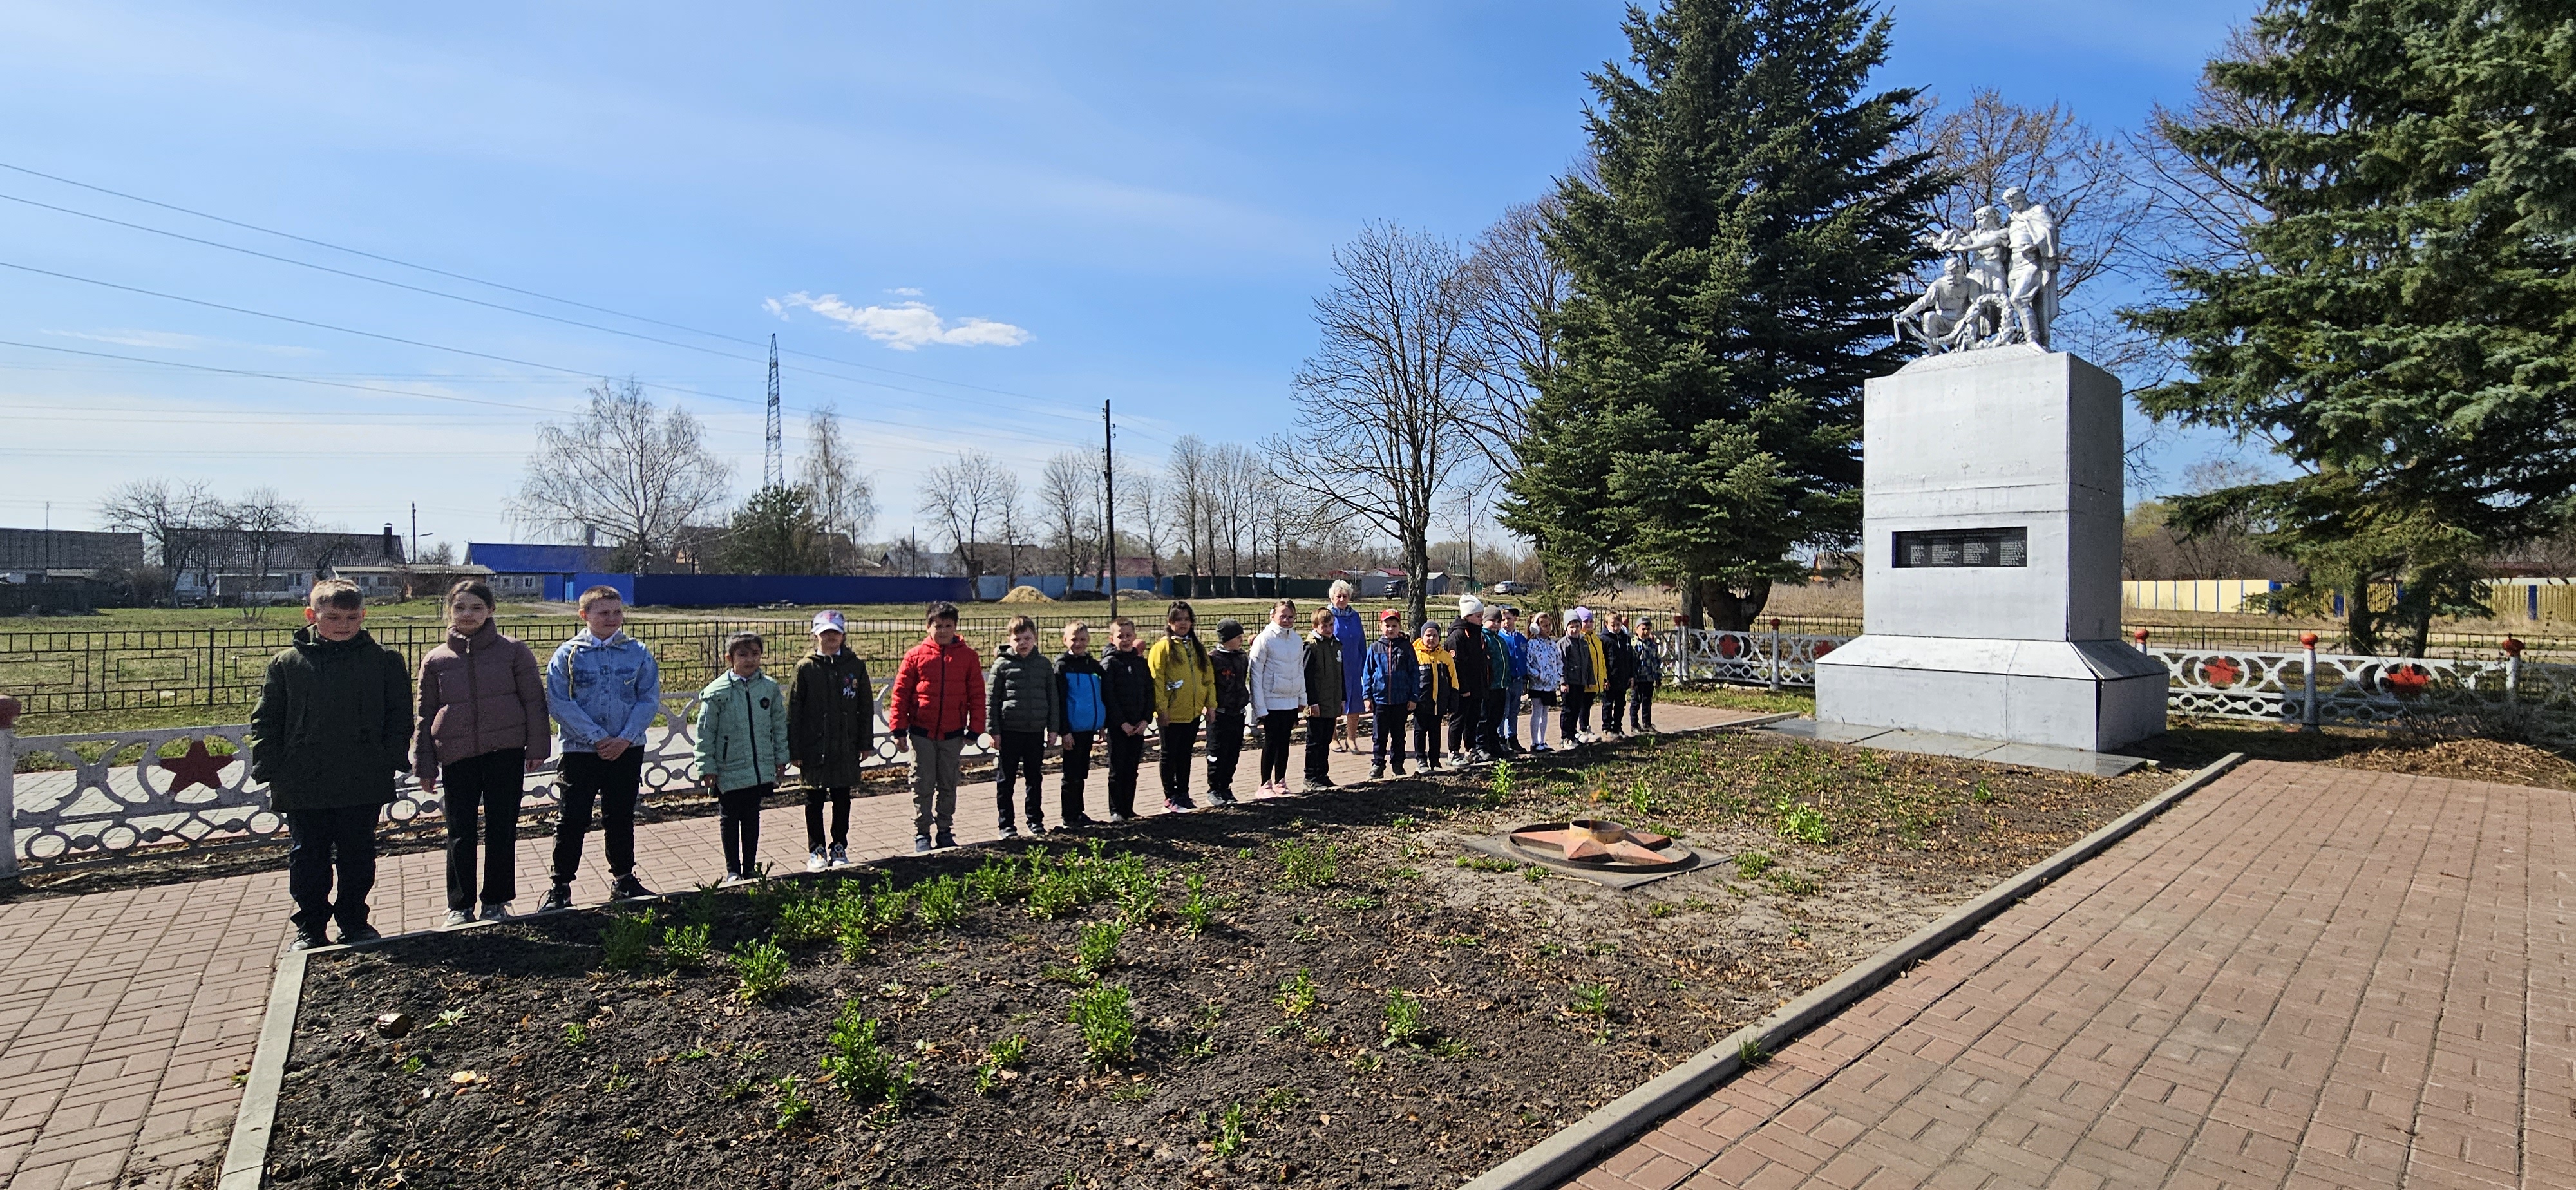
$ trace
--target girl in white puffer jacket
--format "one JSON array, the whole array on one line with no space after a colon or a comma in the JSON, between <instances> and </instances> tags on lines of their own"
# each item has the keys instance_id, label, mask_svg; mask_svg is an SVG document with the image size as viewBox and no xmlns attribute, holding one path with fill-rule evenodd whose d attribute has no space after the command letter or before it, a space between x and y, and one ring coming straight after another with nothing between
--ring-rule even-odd
<instances>
[{"instance_id":1,"label":"girl in white puffer jacket","mask_svg":"<svg viewBox=\"0 0 2576 1190\"><path fill-rule=\"evenodd\" d=\"M1304 641L1293 627L1296 611L1294 601L1282 599L1273 606L1270 620L1253 642L1248 663L1249 711L1261 728L1261 747L1258 795L1275 796L1287 794L1286 769L1295 722L1302 709L1312 702L1305 689Z\"/></svg>"}]
</instances>

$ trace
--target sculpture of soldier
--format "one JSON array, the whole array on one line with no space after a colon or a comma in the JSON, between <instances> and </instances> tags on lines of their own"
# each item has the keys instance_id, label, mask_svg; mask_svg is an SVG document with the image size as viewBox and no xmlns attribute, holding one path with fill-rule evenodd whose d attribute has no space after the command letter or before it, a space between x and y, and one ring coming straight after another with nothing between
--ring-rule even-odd
<instances>
[{"instance_id":1,"label":"sculpture of soldier","mask_svg":"<svg viewBox=\"0 0 2576 1190\"><path fill-rule=\"evenodd\" d=\"M1914 341L1933 351L1955 351L1974 344L1992 331L1986 324L1987 293L1971 275L1969 264L1963 256L1952 253L1945 262L1943 275L1892 320L1898 341Z\"/></svg>"},{"instance_id":2,"label":"sculpture of soldier","mask_svg":"<svg viewBox=\"0 0 2576 1190\"><path fill-rule=\"evenodd\" d=\"M2050 330L2057 308L2056 278L2061 258L2060 244L2054 219L2046 206L2032 201L2020 186L2005 189L2001 200L2013 211L2008 227L2011 255L2007 291L2011 312L2023 339L2044 350L2049 348Z\"/></svg>"}]
</instances>

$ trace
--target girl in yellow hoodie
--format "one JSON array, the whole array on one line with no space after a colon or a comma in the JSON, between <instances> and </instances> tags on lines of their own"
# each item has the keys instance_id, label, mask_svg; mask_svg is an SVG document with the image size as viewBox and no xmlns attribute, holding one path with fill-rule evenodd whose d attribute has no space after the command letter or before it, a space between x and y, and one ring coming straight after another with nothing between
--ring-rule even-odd
<instances>
[{"instance_id":1,"label":"girl in yellow hoodie","mask_svg":"<svg viewBox=\"0 0 2576 1190\"><path fill-rule=\"evenodd\" d=\"M1424 685L1423 697L1412 720L1412 746L1425 771L1436 771L1440 768L1439 725L1448 718L1457 697L1458 680L1452 655L1444 646L1441 625L1427 621L1420 626L1414 646Z\"/></svg>"},{"instance_id":2,"label":"girl in yellow hoodie","mask_svg":"<svg viewBox=\"0 0 2576 1190\"><path fill-rule=\"evenodd\" d=\"M1216 703L1213 664L1195 633L1194 609L1187 601L1173 601L1167 611L1166 636L1152 644L1146 658L1155 686L1154 704L1160 731L1160 773L1168 811L1179 812L1196 808L1188 792L1189 777L1202 719L1213 715Z\"/></svg>"}]
</instances>

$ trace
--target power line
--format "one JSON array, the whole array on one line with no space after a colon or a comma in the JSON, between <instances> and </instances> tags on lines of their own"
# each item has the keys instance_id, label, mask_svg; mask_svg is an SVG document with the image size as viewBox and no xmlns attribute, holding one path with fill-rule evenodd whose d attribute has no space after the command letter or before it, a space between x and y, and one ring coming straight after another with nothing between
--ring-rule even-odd
<instances>
[{"instance_id":1,"label":"power line","mask_svg":"<svg viewBox=\"0 0 2576 1190\"><path fill-rule=\"evenodd\" d=\"M186 215L502 291L724 341L759 346L757 341L560 297L269 228L0 161L0 168ZM0 196L31 205L256 256L493 308L692 350L710 351L704 348L496 304L221 243L5 195ZM788 353L844 366L1030 401L1051 403L1049 398L886 368L789 348ZM1088 416L1050 409L1023 410L1085 421ZM874 383L801 368L806 371L856 383ZM894 391L919 392L898 386L881 385ZM952 400L947 394L918 393Z\"/></svg>"},{"instance_id":2,"label":"power line","mask_svg":"<svg viewBox=\"0 0 2576 1190\"><path fill-rule=\"evenodd\" d=\"M411 398L524 410L550 414L562 414L563 410L508 402L332 381L309 376L220 367L16 341L0 340L1 346L147 364L162 367L283 381Z\"/></svg>"},{"instance_id":3,"label":"power line","mask_svg":"<svg viewBox=\"0 0 2576 1190\"><path fill-rule=\"evenodd\" d=\"M310 376L229 368L1 339L0 347L10 347L258 379L269 379L392 396L520 410L560 417L572 412L557 408L325 380ZM985 429L974 431L972 437L1011 439L1038 446L1056 445L1056 440L1013 431ZM888 420L884 425L923 431L949 428ZM695 391L660 386L679 393Z\"/></svg>"}]
</instances>

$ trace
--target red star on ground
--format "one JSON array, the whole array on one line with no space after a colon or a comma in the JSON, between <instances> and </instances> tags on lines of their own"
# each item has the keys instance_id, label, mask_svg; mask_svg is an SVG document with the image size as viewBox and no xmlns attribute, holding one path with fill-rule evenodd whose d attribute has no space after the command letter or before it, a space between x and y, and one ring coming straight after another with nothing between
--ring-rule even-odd
<instances>
[{"instance_id":1,"label":"red star on ground","mask_svg":"<svg viewBox=\"0 0 2576 1190\"><path fill-rule=\"evenodd\" d=\"M190 748L183 756L159 758L159 765L175 777L170 792L175 793L197 785L216 790L223 789L223 770L237 761L235 756L218 756L208 752L203 738L191 740Z\"/></svg>"}]
</instances>

